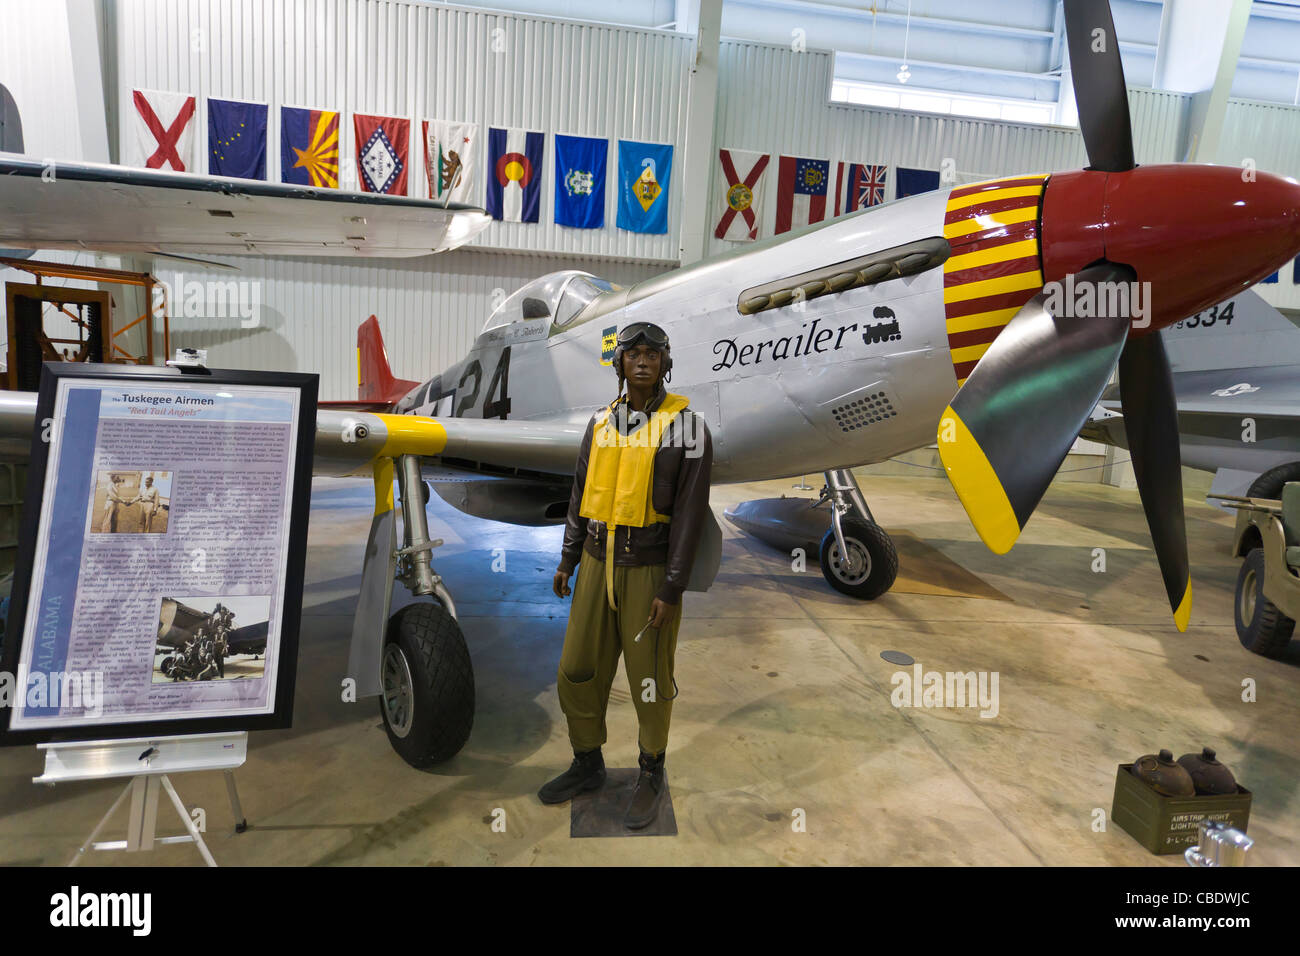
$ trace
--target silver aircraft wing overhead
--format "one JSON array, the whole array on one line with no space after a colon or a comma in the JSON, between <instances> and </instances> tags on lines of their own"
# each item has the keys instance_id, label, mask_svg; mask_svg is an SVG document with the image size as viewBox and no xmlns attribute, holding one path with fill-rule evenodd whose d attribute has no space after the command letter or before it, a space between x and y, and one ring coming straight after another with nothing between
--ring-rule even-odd
<instances>
[{"instance_id":1,"label":"silver aircraft wing overhead","mask_svg":"<svg viewBox=\"0 0 1300 956\"><path fill-rule=\"evenodd\" d=\"M454 249L476 236L491 220L481 208L422 199L96 164L38 160L14 154L0 154L0 248L167 254L253 254L299 256L411 257Z\"/></svg>"}]
</instances>

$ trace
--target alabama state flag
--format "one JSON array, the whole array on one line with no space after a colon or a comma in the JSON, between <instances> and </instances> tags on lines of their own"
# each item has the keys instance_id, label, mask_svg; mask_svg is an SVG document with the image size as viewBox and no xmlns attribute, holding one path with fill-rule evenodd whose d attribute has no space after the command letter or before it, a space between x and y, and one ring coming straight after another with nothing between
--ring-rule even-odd
<instances>
[{"instance_id":1,"label":"alabama state flag","mask_svg":"<svg viewBox=\"0 0 1300 956\"><path fill-rule=\"evenodd\" d=\"M829 180L829 161L794 157L779 156L777 203L775 233L780 234L797 227L819 222L825 219Z\"/></svg>"},{"instance_id":2,"label":"alabama state flag","mask_svg":"<svg viewBox=\"0 0 1300 956\"><path fill-rule=\"evenodd\" d=\"M356 140L358 180L362 191L407 196L410 123L408 119L360 114L354 114L354 129Z\"/></svg>"},{"instance_id":3,"label":"alabama state flag","mask_svg":"<svg viewBox=\"0 0 1300 956\"><path fill-rule=\"evenodd\" d=\"M719 149L718 185L724 208L713 234L718 238L743 241L757 239L760 226L757 218L762 209L764 175L770 160L770 155L734 149Z\"/></svg>"},{"instance_id":4,"label":"alabama state flag","mask_svg":"<svg viewBox=\"0 0 1300 956\"><path fill-rule=\"evenodd\" d=\"M195 132L197 124L194 120L196 109L195 97L181 93L135 89L132 95L132 120L127 129L123 152L125 165L186 172L198 172L198 142Z\"/></svg>"},{"instance_id":5,"label":"alabama state flag","mask_svg":"<svg viewBox=\"0 0 1300 956\"><path fill-rule=\"evenodd\" d=\"M494 219L515 222L539 222L544 134L521 129L489 127L486 179L486 210Z\"/></svg>"},{"instance_id":6,"label":"alabama state flag","mask_svg":"<svg viewBox=\"0 0 1300 956\"><path fill-rule=\"evenodd\" d=\"M318 110L286 106L281 108L281 182L323 188L339 188L339 115L338 111Z\"/></svg>"}]
</instances>

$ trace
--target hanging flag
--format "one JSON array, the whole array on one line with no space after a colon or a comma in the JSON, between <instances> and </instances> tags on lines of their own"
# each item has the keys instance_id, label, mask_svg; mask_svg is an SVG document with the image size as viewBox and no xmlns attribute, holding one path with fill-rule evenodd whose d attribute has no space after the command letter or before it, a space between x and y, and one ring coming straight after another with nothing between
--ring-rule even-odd
<instances>
[{"instance_id":1,"label":"hanging flag","mask_svg":"<svg viewBox=\"0 0 1300 956\"><path fill-rule=\"evenodd\" d=\"M339 188L339 112L291 107L281 107L281 182L323 188Z\"/></svg>"},{"instance_id":2,"label":"hanging flag","mask_svg":"<svg viewBox=\"0 0 1300 956\"><path fill-rule=\"evenodd\" d=\"M519 129L490 127L488 138L486 210L495 220L537 223L539 218L544 133Z\"/></svg>"},{"instance_id":3,"label":"hanging flag","mask_svg":"<svg viewBox=\"0 0 1300 956\"><path fill-rule=\"evenodd\" d=\"M656 144L619 140L619 194L617 224L619 228L638 233L667 234L667 211L673 152L672 144Z\"/></svg>"},{"instance_id":4,"label":"hanging flag","mask_svg":"<svg viewBox=\"0 0 1300 956\"><path fill-rule=\"evenodd\" d=\"M1297 256L1293 263L1293 284L1300 284L1300 256Z\"/></svg>"},{"instance_id":5,"label":"hanging flag","mask_svg":"<svg viewBox=\"0 0 1300 956\"><path fill-rule=\"evenodd\" d=\"M794 228L822 221L825 217L829 178L829 161L784 156L780 156L778 163L778 183L775 234L781 234Z\"/></svg>"},{"instance_id":6,"label":"hanging flag","mask_svg":"<svg viewBox=\"0 0 1300 956\"><path fill-rule=\"evenodd\" d=\"M267 127L268 109L266 104L238 102L208 98L208 130L209 172L213 175L259 180L266 180Z\"/></svg>"},{"instance_id":7,"label":"hanging flag","mask_svg":"<svg viewBox=\"0 0 1300 956\"><path fill-rule=\"evenodd\" d=\"M756 214L762 210L763 188L763 177L771 155L741 150L719 149L719 177L720 191L725 207L714 231L715 237L741 241L758 239L759 225Z\"/></svg>"},{"instance_id":8,"label":"hanging flag","mask_svg":"<svg viewBox=\"0 0 1300 956\"><path fill-rule=\"evenodd\" d=\"M133 91L134 118L124 151L126 165L178 171L198 171L198 148L194 119L196 104L195 97L180 93L137 89Z\"/></svg>"},{"instance_id":9,"label":"hanging flag","mask_svg":"<svg viewBox=\"0 0 1300 956\"><path fill-rule=\"evenodd\" d=\"M1280 270L1267 276L1261 280L1261 284L1276 284L1279 282Z\"/></svg>"},{"instance_id":10,"label":"hanging flag","mask_svg":"<svg viewBox=\"0 0 1300 956\"><path fill-rule=\"evenodd\" d=\"M356 139L358 180L362 191L407 196L410 123L408 119L360 114L354 114L354 130Z\"/></svg>"},{"instance_id":11,"label":"hanging flag","mask_svg":"<svg viewBox=\"0 0 1300 956\"><path fill-rule=\"evenodd\" d=\"M557 224L579 228L603 228L605 218L605 201L607 141L603 139L556 134L555 139L555 206L554 219Z\"/></svg>"},{"instance_id":12,"label":"hanging flag","mask_svg":"<svg viewBox=\"0 0 1300 956\"><path fill-rule=\"evenodd\" d=\"M473 124L431 120L427 120L423 122L424 157L429 198L442 201L445 205L450 202L475 203L477 193L475 151L477 147L477 127Z\"/></svg>"},{"instance_id":13,"label":"hanging flag","mask_svg":"<svg viewBox=\"0 0 1300 956\"><path fill-rule=\"evenodd\" d=\"M896 167L896 199L939 189L940 176L939 171Z\"/></svg>"},{"instance_id":14,"label":"hanging flag","mask_svg":"<svg viewBox=\"0 0 1300 956\"><path fill-rule=\"evenodd\" d=\"M839 162L837 166L835 210L834 215L850 212L876 205L884 202L887 176L887 169L885 165L876 165Z\"/></svg>"}]
</instances>

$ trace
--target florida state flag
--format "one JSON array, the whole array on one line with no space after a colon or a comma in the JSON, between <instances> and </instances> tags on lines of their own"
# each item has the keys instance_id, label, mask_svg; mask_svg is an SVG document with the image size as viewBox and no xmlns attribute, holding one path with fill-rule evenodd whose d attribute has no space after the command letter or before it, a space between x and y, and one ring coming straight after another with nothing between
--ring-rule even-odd
<instances>
[{"instance_id":1,"label":"florida state flag","mask_svg":"<svg viewBox=\"0 0 1300 956\"><path fill-rule=\"evenodd\" d=\"M408 180L410 121L406 119L360 114L354 114L358 182L363 191L406 196L408 191Z\"/></svg>"}]
</instances>

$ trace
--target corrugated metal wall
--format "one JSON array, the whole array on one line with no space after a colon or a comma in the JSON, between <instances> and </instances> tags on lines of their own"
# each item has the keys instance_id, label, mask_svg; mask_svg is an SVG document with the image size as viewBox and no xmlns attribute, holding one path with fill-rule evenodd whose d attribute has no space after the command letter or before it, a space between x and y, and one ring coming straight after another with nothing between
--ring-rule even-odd
<instances>
[{"instance_id":1,"label":"corrugated metal wall","mask_svg":"<svg viewBox=\"0 0 1300 956\"><path fill-rule=\"evenodd\" d=\"M588 259L481 253L464 249L436 256L402 260L304 259L241 257L208 257L236 266L238 273L159 260L156 273L173 288L172 347L206 347L210 366L317 371L321 376L321 398L339 400L357 397L356 329L371 313L379 317L391 366L398 377L422 381L464 354L493 308L508 294L535 277L554 270L578 268L594 271L619 284L634 284L663 270L657 266L616 261L593 267ZM222 309L207 283L225 284L235 280L242 305L259 304L258 310ZM240 315L256 315L256 327ZM155 348L162 349L159 329Z\"/></svg>"},{"instance_id":2,"label":"corrugated metal wall","mask_svg":"<svg viewBox=\"0 0 1300 956\"><path fill-rule=\"evenodd\" d=\"M671 32L575 23L398 0L117 0L114 9L119 114L132 116L131 95L136 87L180 91L200 96L268 102L272 108L268 132L269 176L278 180L280 142L277 106L290 105L341 111L341 171L355 169L354 111L411 119L411 194L426 195L419 121L431 118L478 123L482 129L481 154L485 162L487 126L520 126L547 133L539 224L494 223L475 242L476 247L676 261L681 191L670 192L669 233L658 237L615 229L618 138L679 144L684 140L685 95L693 38ZM555 132L608 138L607 227L599 230L572 229L553 224ZM207 142L207 115L201 100L197 132L201 143Z\"/></svg>"}]
</instances>

